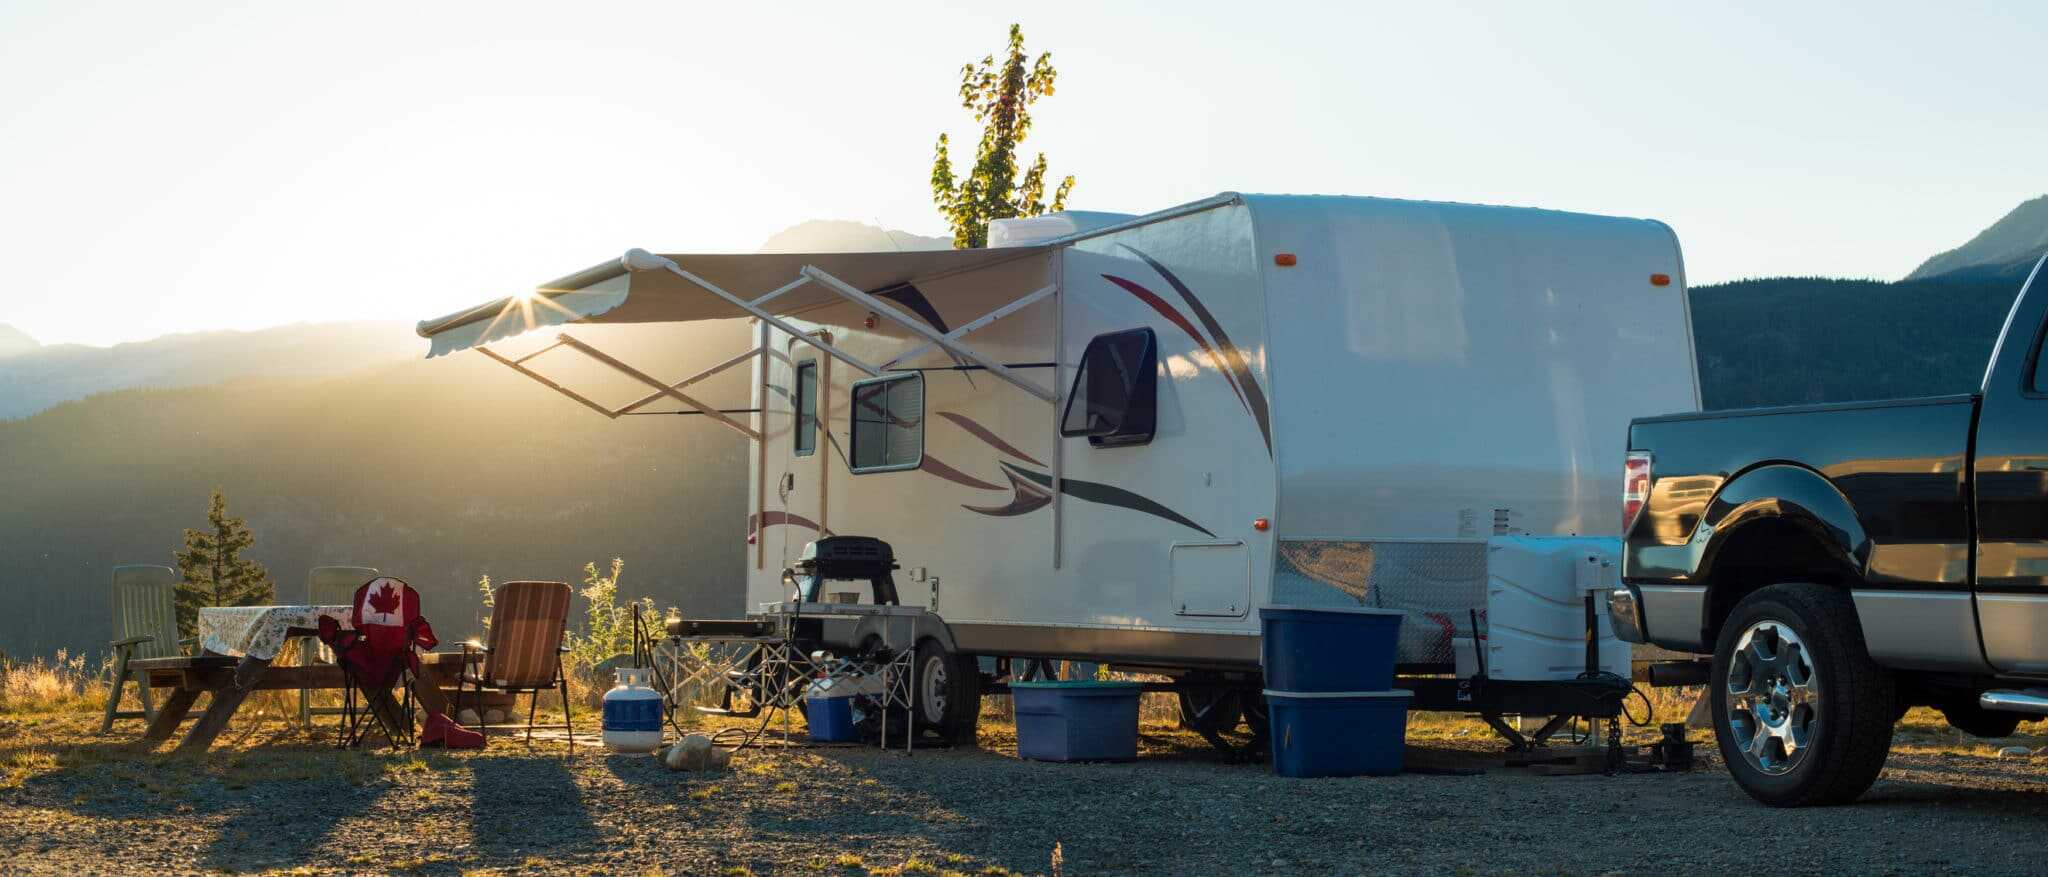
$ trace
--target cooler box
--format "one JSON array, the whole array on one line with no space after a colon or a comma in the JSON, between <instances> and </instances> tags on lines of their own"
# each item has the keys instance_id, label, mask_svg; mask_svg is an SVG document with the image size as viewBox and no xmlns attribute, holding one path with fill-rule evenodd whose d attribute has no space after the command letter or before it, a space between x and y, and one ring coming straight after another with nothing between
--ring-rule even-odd
<instances>
[{"instance_id":1,"label":"cooler box","mask_svg":"<svg viewBox=\"0 0 2048 877\"><path fill-rule=\"evenodd\" d=\"M1391 689L1403 611L1368 608L1310 608L1283 606L1266 606L1259 609L1262 626L1262 659L1267 687L1284 692L1340 692L1381 691Z\"/></svg>"},{"instance_id":2,"label":"cooler box","mask_svg":"<svg viewBox=\"0 0 2048 877\"><path fill-rule=\"evenodd\" d=\"M838 692L814 683L805 700L805 713L811 740L815 742L858 742L859 736L854 722L851 705L853 691L846 687Z\"/></svg>"},{"instance_id":3,"label":"cooler box","mask_svg":"<svg viewBox=\"0 0 2048 877\"><path fill-rule=\"evenodd\" d=\"M1126 761L1135 760L1139 701L1143 686L1134 682L1078 681L1010 682L1016 717L1019 756L1026 759L1059 762L1082 761Z\"/></svg>"},{"instance_id":4,"label":"cooler box","mask_svg":"<svg viewBox=\"0 0 2048 877\"><path fill-rule=\"evenodd\" d=\"M1412 692L1401 690L1358 692L1302 693L1270 690L1264 692L1270 715L1274 772L1287 777L1341 777L1400 773L1404 761L1406 716Z\"/></svg>"}]
</instances>

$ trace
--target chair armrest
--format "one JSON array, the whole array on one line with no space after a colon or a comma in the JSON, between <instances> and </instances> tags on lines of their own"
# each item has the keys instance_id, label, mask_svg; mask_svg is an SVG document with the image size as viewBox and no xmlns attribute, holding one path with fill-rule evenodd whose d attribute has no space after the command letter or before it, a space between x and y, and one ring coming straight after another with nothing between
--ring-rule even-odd
<instances>
[{"instance_id":1,"label":"chair armrest","mask_svg":"<svg viewBox=\"0 0 2048 877\"><path fill-rule=\"evenodd\" d=\"M115 649L154 641L154 636L143 635L110 642L108 644L109 649Z\"/></svg>"},{"instance_id":2,"label":"chair armrest","mask_svg":"<svg viewBox=\"0 0 2048 877\"><path fill-rule=\"evenodd\" d=\"M460 648L465 652L473 651L487 654L491 651L487 645L476 639L470 639L459 644Z\"/></svg>"},{"instance_id":3,"label":"chair armrest","mask_svg":"<svg viewBox=\"0 0 2048 877\"><path fill-rule=\"evenodd\" d=\"M558 645L558 654L566 654L572 652L573 648L567 644Z\"/></svg>"},{"instance_id":4,"label":"chair armrest","mask_svg":"<svg viewBox=\"0 0 2048 877\"><path fill-rule=\"evenodd\" d=\"M181 651L189 651L199 643L201 638L196 636L178 640L177 645Z\"/></svg>"}]
</instances>

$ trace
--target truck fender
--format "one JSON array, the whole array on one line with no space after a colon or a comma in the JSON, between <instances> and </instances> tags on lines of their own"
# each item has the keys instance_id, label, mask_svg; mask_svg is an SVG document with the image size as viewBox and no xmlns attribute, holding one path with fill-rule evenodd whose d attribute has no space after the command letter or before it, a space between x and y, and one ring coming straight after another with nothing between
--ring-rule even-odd
<instances>
[{"instance_id":1,"label":"truck fender","mask_svg":"<svg viewBox=\"0 0 2048 877\"><path fill-rule=\"evenodd\" d=\"M1872 545L1851 503L1823 474L1803 466L1780 463L1762 465L1737 474L1716 493L1694 534L1694 539L1705 543L1696 577L1710 582L1717 556L1750 526L1767 520L1789 524L1809 534L1849 573L1860 575L1868 566Z\"/></svg>"}]
</instances>

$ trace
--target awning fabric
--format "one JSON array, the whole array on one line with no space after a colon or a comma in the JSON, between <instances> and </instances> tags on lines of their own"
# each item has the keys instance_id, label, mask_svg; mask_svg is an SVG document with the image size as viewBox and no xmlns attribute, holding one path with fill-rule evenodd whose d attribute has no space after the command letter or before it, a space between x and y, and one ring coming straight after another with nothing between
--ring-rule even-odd
<instances>
[{"instance_id":1,"label":"awning fabric","mask_svg":"<svg viewBox=\"0 0 2048 877\"><path fill-rule=\"evenodd\" d=\"M607 323L679 322L741 317L750 314L668 270L627 270L625 259L616 259L542 285L531 295L506 298L418 324L417 333L431 342L429 358L478 346L540 328L574 322ZM908 283L917 283L1043 253L1047 247L1014 247L1010 248L866 253L668 255L680 267L742 299L751 300L797 279L802 268L810 265L870 294ZM813 282L761 305L778 317L845 300Z\"/></svg>"}]
</instances>

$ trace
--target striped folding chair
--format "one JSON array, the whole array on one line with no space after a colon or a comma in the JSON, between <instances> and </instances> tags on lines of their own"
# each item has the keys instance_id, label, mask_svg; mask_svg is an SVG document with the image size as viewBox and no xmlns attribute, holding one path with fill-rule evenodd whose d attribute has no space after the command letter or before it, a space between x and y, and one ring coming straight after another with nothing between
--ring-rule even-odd
<instances>
[{"instance_id":1,"label":"striped folding chair","mask_svg":"<svg viewBox=\"0 0 2048 877\"><path fill-rule=\"evenodd\" d=\"M539 692L555 688L560 694L571 752L574 744L568 693L561 655L567 650L563 642L571 593L570 586L561 582L518 581L503 583L493 593L493 610L485 642L472 640L464 644L465 663L458 687L455 714L461 715L463 692L474 687L479 701L484 690L530 694L526 739L530 744ZM487 730L482 708L477 709L479 731ZM482 652L480 663L466 656Z\"/></svg>"},{"instance_id":2,"label":"striped folding chair","mask_svg":"<svg viewBox=\"0 0 2048 877\"><path fill-rule=\"evenodd\" d=\"M158 565L124 565L113 568L111 591L114 639L107 644L112 656L110 691L100 733L108 732L117 718L143 718L154 720L156 714L152 692L145 673L129 670L129 662L137 659L179 656L190 640L179 640L175 603L175 589L181 578L178 572L170 567ZM142 709L138 711L120 711L118 705L127 681L132 678L137 680Z\"/></svg>"},{"instance_id":3,"label":"striped folding chair","mask_svg":"<svg viewBox=\"0 0 2048 877\"><path fill-rule=\"evenodd\" d=\"M322 566L313 568L309 572L305 603L314 606L348 605L354 600L356 591L366 582L379 576L376 568L345 566ZM344 707L317 707L312 704L312 692L303 688L299 692L299 720L302 728L310 728L313 715L342 715L346 712ZM301 667L334 663L332 655L325 652L316 638L308 636L298 640Z\"/></svg>"}]
</instances>

